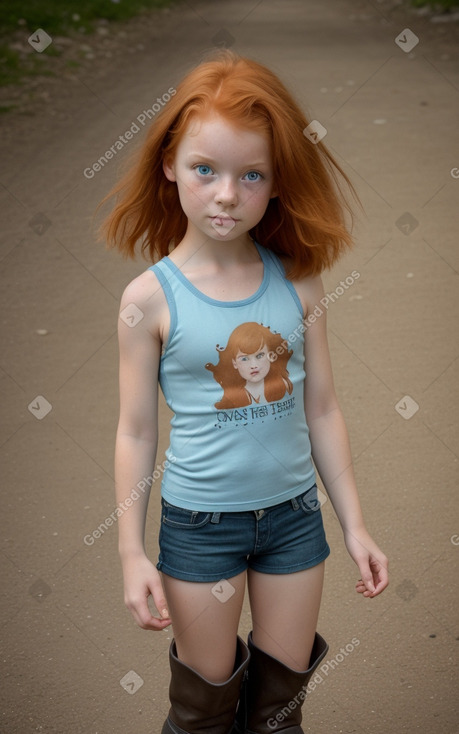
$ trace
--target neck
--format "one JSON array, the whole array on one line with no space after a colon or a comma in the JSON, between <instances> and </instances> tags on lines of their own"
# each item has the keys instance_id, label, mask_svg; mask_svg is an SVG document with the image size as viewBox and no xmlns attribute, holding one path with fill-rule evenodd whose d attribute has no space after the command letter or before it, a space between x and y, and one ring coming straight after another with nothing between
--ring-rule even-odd
<instances>
[{"instance_id":1,"label":"neck","mask_svg":"<svg viewBox=\"0 0 459 734\"><path fill-rule=\"evenodd\" d=\"M240 238L229 241L217 241L210 238L205 238L200 232L198 235L188 230L180 243L173 251L176 263L188 263L193 269L211 265L219 269L225 269L229 267L245 264L260 260L252 240L247 233Z\"/></svg>"},{"instance_id":2,"label":"neck","mask_svg":"<svg viewBox=\"0 0 459 734\"><path fill-rule=\"evenodd\" d=\"M255 385L247 382L245 388L253 397L255 401L259 401L260 397L264 396L264 380L263 380Z\"/></svg>"}]
</instances>

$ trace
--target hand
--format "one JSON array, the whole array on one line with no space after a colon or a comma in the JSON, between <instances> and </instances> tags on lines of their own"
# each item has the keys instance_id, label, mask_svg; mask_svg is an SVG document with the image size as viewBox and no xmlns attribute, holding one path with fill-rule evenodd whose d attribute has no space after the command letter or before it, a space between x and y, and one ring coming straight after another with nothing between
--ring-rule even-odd
<instances>
[{"instance_id":1,"label":"hand","mask_svg":"<svg viewBox=\"0 0 459 734\"><path fill-rule=\"evenodd\" d=\"M344 538L347 549L351 557L358 566L361 577L357 582L355 587L357 592L368 598L373 598L382 592L388 586L388 560L372 539L365 528L351 531L344 531Z\"/></svg>"},{"instance_id":2,"label":"hand","mask_svg":"<svg viewBox=\"0 0 459 734\"><path fill-rule=\"evenodd\" d=\"M158 571L145 555L135 554L122 558L124 585L124 602L132 614L136 622L142 629L160 631L169 626L171 622L161 581ZM161 616L155 618L151 613L148 604L148 596L152 596L155 605Z\"/></svg>"}]
</instances>

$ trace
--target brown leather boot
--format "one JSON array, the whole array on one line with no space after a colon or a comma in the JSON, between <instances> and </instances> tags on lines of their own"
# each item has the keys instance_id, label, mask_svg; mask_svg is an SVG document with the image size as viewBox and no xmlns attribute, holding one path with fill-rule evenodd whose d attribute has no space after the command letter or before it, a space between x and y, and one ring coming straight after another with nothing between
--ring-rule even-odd
<instances>
[{"instance_id":1,"label":"brown leather boot","mask_svg":"<svg viewBox=\"0 0 459 734\"><path fill-rule=\"evenodd\" d=\"M302 672L293 670L254 645L250 632L248 643L250 655L250 663L242 694L235 725L232 734L287 734L305 734L301 728L302 714L301 708L306 696L306 687L311 677L328 651L328 645L322 637L316 633L308 669Z\"/></svg>"},{"instance_id":2,"label":"brown leather boot","mask_svg":"<svg viewBox=\"0 0 459 734\"><path fill-rule=\"evenodd\" d=\"M162 734L229 734L232 729L244 674L248 665L250 655L247 646L238 636L236 658L234 672L228 681L220 684L211 683L178 659L174 640L170 645L169 657L172 676L169 691L171 706L168 717L162 728Z\"/></svg>"}]
</instances>

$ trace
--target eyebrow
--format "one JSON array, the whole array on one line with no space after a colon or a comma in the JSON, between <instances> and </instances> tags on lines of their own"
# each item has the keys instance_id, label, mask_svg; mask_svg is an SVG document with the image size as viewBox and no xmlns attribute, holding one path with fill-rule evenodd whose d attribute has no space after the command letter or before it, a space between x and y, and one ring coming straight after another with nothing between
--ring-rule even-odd
<instances>
[{"instance_id":1,"label":"eyebrow","mask_svg":"<svg viewBox=\"0 0 459 734\"><path fill-rule=\"evenodd\" d=\"M188 154L187 159L196 158L200 160L205 160L214 165L217 161L210 156L205 154L201 154L200 152L195 152L193 151ZM249 168L259 168L265 165L269 165L270 160L265 160L263 161L259 161L246 164L244 167Z\"/></svg>"},{"instance_id":2,"label":"eyebrow","mask_svg":"<svg viewBox=\"0 0 459 734\"><path fill-rule=\"evenodd\" d=\"M237 356L236 354L236 359L239 359L237 358L248 356L252 354L258 354L266 351L264 347L262 347L252 352L248 353L244 352L238 352Z\"/></svg>"}]
</instances>

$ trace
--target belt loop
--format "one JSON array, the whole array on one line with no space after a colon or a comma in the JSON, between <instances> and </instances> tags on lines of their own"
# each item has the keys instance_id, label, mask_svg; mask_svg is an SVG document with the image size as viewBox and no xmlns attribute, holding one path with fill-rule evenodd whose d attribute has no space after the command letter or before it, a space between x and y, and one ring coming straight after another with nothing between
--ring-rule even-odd
<instances>
[{"instance_id":1,"label":"belt loop","mask_svg":"<svg viewBox=\"0 0 459 734\"><path fill-rule=\"evenodd\" d=\"M212 515L211 519L211 523L218 524L220 521L221 513L219 512L214 512Z\"/></svg>"},{"instance_id":2,"label":"belt loop","mask_svg":"<svg viewBox=\"0 0 459 734\"><path fill-rule=\"evenodd\" d=\"M299 504L296 498L292 498L291 501L292 506L294 510L298 510L299 508Z\"/></svg>"}]
</instances>

